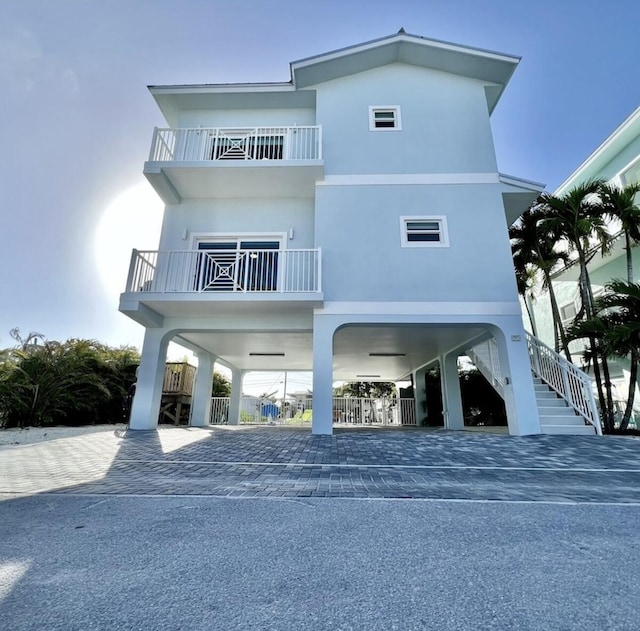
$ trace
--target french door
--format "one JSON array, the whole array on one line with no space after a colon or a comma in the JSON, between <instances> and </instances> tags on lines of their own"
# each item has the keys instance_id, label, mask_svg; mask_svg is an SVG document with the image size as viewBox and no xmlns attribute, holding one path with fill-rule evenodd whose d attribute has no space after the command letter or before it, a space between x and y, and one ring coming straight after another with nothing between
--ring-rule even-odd
<instances>
[{"instance_id":1,"label":"french door","mask_svg":"<svg viewBox=\"0 0 640 631\"><path fill-rule=\"evenodd\" d=\"M198 250L195 282L197 291L232 291L249 292L276 291L278 287L278 266L280 242L272 240L225 239L200 241L196 244Z\"/></svg>"}]
</instances>

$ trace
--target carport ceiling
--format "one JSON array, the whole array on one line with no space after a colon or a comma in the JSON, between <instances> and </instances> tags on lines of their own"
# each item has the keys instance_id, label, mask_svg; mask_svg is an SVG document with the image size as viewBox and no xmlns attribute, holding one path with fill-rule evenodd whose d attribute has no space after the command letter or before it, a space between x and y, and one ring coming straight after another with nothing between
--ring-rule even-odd
<instances>
[{"instance_id":1,"label":"carport ceiling","mask_svg":"<svg viewBox=\"0 0 640 631\"><path fill-rule=\"evenodd\" d=\"M416 369L436 359L440 355L452 349L460 348L486 331L482 326L458 325L413 325L347 325L335 333L333 348L334 365L333 378L338 381L359 380L400 380ZM244 370L312 370L312 358L313 338L311 331L284 332L262 331L239 332L218 331L214 332L184 333L180 337L193 345L209 351L227 362Z\"/></svg>"}]
</instances>

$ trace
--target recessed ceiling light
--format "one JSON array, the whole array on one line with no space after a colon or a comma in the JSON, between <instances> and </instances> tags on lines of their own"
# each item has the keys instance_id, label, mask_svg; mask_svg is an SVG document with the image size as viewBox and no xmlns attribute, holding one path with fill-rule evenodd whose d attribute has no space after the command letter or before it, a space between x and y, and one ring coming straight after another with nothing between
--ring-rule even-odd
<instances>
[{"instance_id":1,"label":"recessed ceiling light","mask_svg":"<svg viewBox=\"0 0 640 631\"><path fill-rule=\"evenodd\" d=\"M355 376L358 378L379 378L382 376L378 374L360 374Z\"/></svg>"},{"instance_id":2,"label":"recessed ceiling light","mask_svg":"<svg viewBox=\"0 0 640 631\"><path fill-rule=\"evenodd\" d=\"M383 352L375 352L373 353L369 353L370 358L371 357L403 357L407 355L404 353L397 353L391 352L387 353Z\"/></svg>"},{"instance_id":3,"label":"recessed ceiling light","mask_svg":"<svg viewBox=\"0 0 640 631\"><path fill-rule=\"evenodd\" d=\"M248 354L251 356L262 357L284 357L286 353L282 352L252 352Z\"/></svg>"}]
</instances>

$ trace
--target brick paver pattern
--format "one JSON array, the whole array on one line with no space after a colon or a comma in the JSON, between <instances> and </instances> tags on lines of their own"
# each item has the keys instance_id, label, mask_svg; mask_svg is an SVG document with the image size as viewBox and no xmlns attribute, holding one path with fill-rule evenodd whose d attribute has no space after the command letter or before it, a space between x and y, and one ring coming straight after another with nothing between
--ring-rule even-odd
<instances>
[{"instance_id":1,"label":"brick paver pattern","mask_svg":"<svg viewBox=\"0 0 640 631\"><path fill-rule=\"evenodd\" d=\"M38 444L0 446L0 499L25 494L46 493L124 495L187 495L294 498L317 497L382 498L619 503L640 503L640 439L631 437L547 436L514 437L479 433L418 429L336 429L333 436L313 436L307 428L275 427L240 427L184 428L160 427L157 431L139 432L124 429L118 431L100 431Z\"/></svg>"}]
</instances>

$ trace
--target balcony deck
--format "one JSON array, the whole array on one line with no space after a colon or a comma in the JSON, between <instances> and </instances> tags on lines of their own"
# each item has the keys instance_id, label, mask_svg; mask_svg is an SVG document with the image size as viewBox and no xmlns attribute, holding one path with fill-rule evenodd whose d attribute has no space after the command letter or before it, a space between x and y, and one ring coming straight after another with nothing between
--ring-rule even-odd
<instances>
[{"instance_id":1,"label":"balcony deck","mask_svg":"<svg viewBox=\"0 0 640 631\"><path fill-rule=\"evenodd\" d=\"M289 127L205 128L155 129L149 158L144 167L144 174L165 203L179 203L184 198L256 196L254 197L313 196L316 181L323 178L322 141L321 126L293 126Z\"/></svg>"},{"instance_id":2,"label":"balcony deck","mask_svg":"<svg viewBox=\"0 0 640 631\"><path fill-rule=\"evenodd\" d=\"M257 307L270 309L311 308L321 306L323 302L321 275L321 249L290 249L286 250L247 250L235 251L195 250L173 251L133 251L126 288L121 297L120 310L145 326L158 326L162 317L189 316L204 315L215 304L217 313L240 311Z\"/></svg>"}]
</instances>

